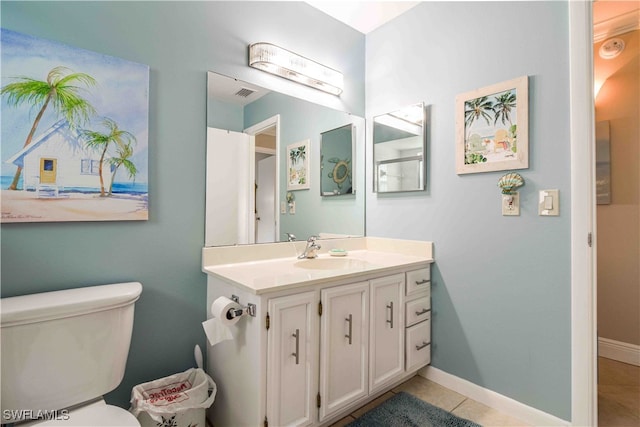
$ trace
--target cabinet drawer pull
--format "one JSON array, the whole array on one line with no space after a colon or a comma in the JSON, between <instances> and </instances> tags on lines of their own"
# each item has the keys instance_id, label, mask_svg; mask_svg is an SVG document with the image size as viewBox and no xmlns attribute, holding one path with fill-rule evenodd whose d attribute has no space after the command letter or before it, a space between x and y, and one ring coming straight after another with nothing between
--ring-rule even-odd
<instances>
[{"instance_id":1,"label":"cabinet drawer pull","mask_svg":"<svg viewBox=\"0 0 640 427\"><path fill-rule=\"evenodd\" d=\"M416 350L418 351L428 346L428 343L427 343L423 341L422 345L416 345Z\"/></svg>"},{"instance_id":2,"label":"cabinet drawer pull","mask_svg":"<svg viewBox=\"0 0 640 427\"><path fill-rule=\"evenodd\" d=\"M387 321L385 322L390 324L390 328L393 329L393 301L392 301L385 307L389 309L390 309L390 320L385 320Z\"/></svg>"},{"instance_id":3,"label":"cabinet drawer pull","mask_svg":"<svg viewBox=\"0 0 640 427\"><path fill-rule=\"evenodd\" d=\"M349 331L347 335L345 335L345 338L348 338L349 342L349 345L353 344L352 343L352 314L349 314L349 317L345 319L348 322L349 326L348 331Z\"/></svg>"},{"instance_id":4,"label":"cabinet drawer pull","mask_svg":"<svg viewBox=\"0 0 640 427\"><path fill-rule=\"evenodd\" d=\"M296 331L292 336L296 338L295 347L296 348L294 353L292 353L292 356L294 356L296 361L296 365L300 364L299 363L299 329L296 329Z\"/></svg>"},{"instance_id":5,"label":"cabinet drawer pull","mask_svg":"<svg viewBox=\"0 0 640 427\"><path fill-rule=\"evenodd\" d=\"M427 279L423 279L421 280L417 280L415 281L416 285L421 285L429 282L429 280Z\"/></svg>"},{"instance_id":6,"label":"cabinet drawer pull","mask_svg":"<svg viewBox=\"0 0 640 427\"><path fill-rule=\"evenodd\" d=\"M416 316L419 316L424 314L428 312L428 309L424 308L426 309L422 309L421 311L417 311L415 312Z\"/></svg>"}]
</instances>

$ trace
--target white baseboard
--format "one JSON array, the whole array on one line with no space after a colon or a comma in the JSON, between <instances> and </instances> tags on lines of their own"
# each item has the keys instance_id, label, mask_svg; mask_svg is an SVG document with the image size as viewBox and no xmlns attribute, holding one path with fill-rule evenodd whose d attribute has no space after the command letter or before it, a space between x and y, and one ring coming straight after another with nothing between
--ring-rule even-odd
<instances>
[{"instance_id":1,"label":"white baseboard","mask_svg":"<svg viewBox=\"0 0 640 427\"><path fill-rule=\"evenodd\" d=\"M485 405L500 411L512 417L516 418L533 426L569 426L571 423L532 407L458 377L431 366L429 366L419 371L419 375Z\"/></svg>"},{"instance_id":2,"label":"white baseboard","mask_svg":"<svg viewBox=\"0 0 640 427\"><path fill-rule=\"evenodd\" d=\"M598 339L598 355L607 358L626 363L640 366L640 346L600 337Z\"/></svg>"}]
</instances>

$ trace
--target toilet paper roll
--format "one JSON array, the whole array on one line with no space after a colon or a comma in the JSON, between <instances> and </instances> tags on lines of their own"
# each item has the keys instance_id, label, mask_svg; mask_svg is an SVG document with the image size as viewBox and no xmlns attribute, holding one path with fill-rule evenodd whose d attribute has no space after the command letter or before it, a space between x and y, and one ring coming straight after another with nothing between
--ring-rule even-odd
<instances>
[{"instance_id":1,"label":"toilet paper roll","mask_svg":"<svg viewBox=\"0 0 640 427\"><path fill-rule=\"evenodd\" d=\"M233 336L228 326L223 324L216 318L212 318L202 323L204 330L210 345L212 346L226 340L232 340Z\"/></svg>"},{"instance_id":2,"label":"toilet paper roll","mask_svg":"<svg viewBox=\"0 0 640 427\"><path fill-rule=\"evenodd\" d=\"M231 318L226 314L231 310L241 310L242 308L239 304L232 300L223 296L216 299L213 303L211 307L211 314L223 324L229 326L233 325L239 321L240 317Z\"/></svg>"},{"instance_id":3,"label":"toilet paper roll","mask_svg":"<svg viewBox=\"0 0 640 427\"><path fill-rule=\"evenodd\" d=\"M231 317L227 314L232 310L241 310L242 308L238 303L226 297L223 296L216 299L212 304L210 310L213 317L202 323L205 333L210 344L212 346L226 340L233 340L233 335L229 327L233 325L239 321L240 317Z\"/></svg>"}]
</instances>

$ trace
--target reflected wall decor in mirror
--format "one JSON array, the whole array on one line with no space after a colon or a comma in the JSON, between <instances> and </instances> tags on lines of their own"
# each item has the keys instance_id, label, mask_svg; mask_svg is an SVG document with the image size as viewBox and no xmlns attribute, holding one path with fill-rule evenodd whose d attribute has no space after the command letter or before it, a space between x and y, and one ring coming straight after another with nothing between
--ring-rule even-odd
<instances>
[{"instance_id":1,"label":"reflected wall decor in mirror","mask_svg":"<svg viewBox=\"0 0 640 427\"><path fill-rule=\"evenodd\" d=\"M364 191L357 193L353 190L342 197L322 197L321 179L310 179L311 191L293 191L295 198L290 204L287 200L286 146L300 141L309 140L309 175L316 178L327 166L321 167L321 141L328 130L351 129L351 154L329 154L327 158L337 158L341 161L350 160L351 172L343 167L343 162L336 172L336 178L345 193L350 188L364 188L364 173L357 177L352 171L364 169L364 119L360 117L213 72L209 72L207 102L207 141L205 246L233 245L287 241L287 233L295 235L300 241L314 234L323 238L333 237L364 236ZM332 168L338 164L329 163Z\"/></svg>"},{"instance_id":2,"label":"reflected wall decor in mirror","mask_svg":"<svg viewBox=\"0 0 640 427\"><path fill-rule=\"evenodd\" d=\"M355 190L353 183L353 175L354 173L353 162L355 152L354 135L354 124L350 124L321 133L321 196L334 196L354 194Z\"/></svg>"},{"instance_id":3,"label":"reflected wall decor in mirror","mask_svg":"<svg viewBox=\"0 0 640 427\"><path fill-rule=\"evenodd\" d=\"M420 191L425 189L425 163L426 141L424 129L425 115L424 103L418 103L396 111L374 117L373 130L373 139L374 191L379 193L394 192Z\"/></svg>"}]
</instances>

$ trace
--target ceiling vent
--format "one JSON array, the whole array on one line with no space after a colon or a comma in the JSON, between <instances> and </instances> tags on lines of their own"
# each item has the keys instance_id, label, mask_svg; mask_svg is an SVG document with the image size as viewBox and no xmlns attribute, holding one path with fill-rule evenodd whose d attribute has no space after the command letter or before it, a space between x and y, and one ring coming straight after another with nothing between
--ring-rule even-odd
<instances>
[{"instance_id":1,"label":"ceiling vent","mask_svg":"<svg viewBox=\"0 0 640 427\"><path fill-rule=\"evenodd\" d=\"M240 96L238 97L246 98L256 92L256 91L249 89L245 88L241 88L238 92L235 93L235 96Z\"/></svg>"}]
</instances>

